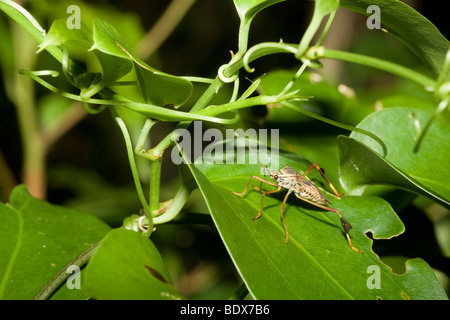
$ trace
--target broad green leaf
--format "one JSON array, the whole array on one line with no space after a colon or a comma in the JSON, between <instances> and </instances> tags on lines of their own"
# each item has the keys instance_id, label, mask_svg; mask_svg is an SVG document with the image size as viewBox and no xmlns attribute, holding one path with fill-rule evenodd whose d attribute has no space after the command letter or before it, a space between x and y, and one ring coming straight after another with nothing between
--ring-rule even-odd
<instances>
[{"instance_id":1,"label":"broad green leaf","mask_svg":"<svg viewBox=\"0 0 450 320\"><path fill-rule=\"evenodd\" d=\"M447 183L450 178L450 168L447 163L450 156L450 130L447 122L441 118L437 118L426 134L417 153L413 152L416 140L431 115L421 110L412 108L390 108L371 114L357 126L373 133L382 139L387 147L387 158L380 157L381 150L378 144L367 137L357 133L352 133L350 137L339 137L341 182L343 187L350 193L359 195L368 185L377 184L389 184L430 197L446 206L450 206L450 188Z\"/></svg>"},{"instance_id":2,"label":"broad green leaf","mask_svg":"<svg viewBox=\"0 0 450 320\"><path fill-rule=\"evenodd\" d=\"M95 54L102 68L101 81L92 81L93 74L88 73L80 75L78 81L81 91L80 95L87 99L105 87L121 78L132 70L133 65L129 58L124 51L120 49L119 45L126 48L126 45L114 27L101 20L97 19L93 19L93 34L83 23L80 29L70 29L66 27L67 19L60 19L53 22L48 34L40 47L39 51L43 50L50 46L59 46L63 45L67 42L73 41L91 51Z\"/></svg>"},{"instance_id":3,"label":"broad green leaf","mask_svg":"<svg viewBox=\"0 0 450 320\"><path fill-rule=\"evenodd\" d=\"M134 64L140 90L145 102L158 106L171 105L179 106L185 103L191 95L193 87L190 81L158 71L132 55L125 42L121 40L116 30L110 25L103 21L96 19L94 22L94 45L91 49L97 49L96 54L102 65L103 70L102 83L109 84L118 79L130 71L132 63Z\"/></svg>"},{"instance_id":4,"label":"broad green leaf","mask_svg":"<svg viewBox=\"0 0 450 320\"><path fill-rule=\"evenodd\" d=\"M69 29L67 26L67 18L54 21L39 50L40 51L52 46L60 46L69 42L73 42L94 52L102 68L102 73L100 82L94 80L95 74L89 73L83 74L77 77L77 82L81 90L81 96L87 98L98 92L104 87L118 80L130 72L134 62L139 86L145 102L158 106L169 105L181 106L188 100L191 95L193 87L191 82L185 79L161 72L149 66L132 55L126 44L114 27L106 22L99 19L93 19L93 34L83 23L80 29Z\"/></svg>"},{"instance_id":5,"label":"broad green leaf","mask_svg":"<svg viewBox=\"0 0 450 320\"><path fill-rule=\"evenodd\" d=\"M66 48L72 45L87 51L93 45L93 36L91 30L86 25L81 22L81 26L79 29L75 28L71 29L67 28L67 19L58 19L52 23L50 29L42 43L39 47L38 53L45 49L46 50L56 47L66 46ZM62 59L63 68L65 68L73 75L73 79L67 79L70 81L75 81L82 92L92 84L93 74L84 72L83 70L70 59ZM65 54L69 54L70 49L65 52ZM67 66L63 65L67 62ZM62 51L58 47L58 50Z\"/></svg>"},{"instance_id":6,"label":"broad green leaf","mask_svg":"<svg viewBox=\"0 0 450 320\"><path fill-rule=\"evenodd\" d=\"M205 199L214 221L228 251L252 296L259 299L445 299L446 296L429 266L420 259L408 260L406 273L402 275L394 274L389 267L383 264L372 250L372 240L367 237L366 233L370 232L374 238L389 238L404 232L404 227L388 203L380 198L367 196L343 196L340 201L330 197L332 207L341 211L343 215L354 227L350 232L353 245L365 252L362 254L354 251L349 247L337 214L311 206L292 196L287 202L285 209L285 216L290 242L286 243L284 229L279 208L286 192L269 195L264 198L262 217L257 220L251 220L257 215L261 202L261 193L251 189L246 196L242 197L231 194L231 191L242 192L252 175L258 175L261 169L260 165L210 164L204 163L189 166ZM288 164L297 170L305 171L311 164L304 159L291 154L282 154L279 158L279 168ZM380 273L381 289L369 289L367 284L371 275L368 270L375 267ZM318 172L312 171L309 176L318 186L322 180ZM264 184L263 190L270 190L275 188Z\"/></svg>"},{"instance_id":7,"label":"broad green leaf","mask_svg":"<svg viewBox=\"0 0 450 320\"><path fill-rule=\"evenodd\" d=\"M81 95L83 97L88 98L98 92L104 87L116 81L132 71L133 65L129 58L126 54L119 46L126 49L127 47L114 27L104 21L97 19L93 19L93 38L94 44L89 50L94 52L100 62L102 69L101 81L95 87L84 90L82 88Z\"/></svg>"},{"instance_id":8,"label":"broad green leaf","mask_svg":"<svg viewBox=\"0 0 450 320\"><path fill-rule=\"evenodd\" d=\"M67 268L70 262L100 240L110 229L106 224L92 215L76 210L56 206L40 200L34 199L28 192L25 186L19 186L14 189L11 195L9 204L0 204L0 299L33 299L52 279L58 272ZM83 290L74 289L76 298L85 298Z\"/></svg>"},{"instance_id":9,"label":"broad green leaf","mask_svg":"<svg viewBox=\"0 0 450 320\"><path fill-rule=\"evenodd\" d=\"M147 65L144 66L142 62L138 64L135 62L134 64L140 90L145 102L157 106L173 105L176 107L183 105L191 97L193 86L191 82L182 78L163 73Z\"/></svg>"},{"instance_id":10,"label":"broad green leaf","mask_svg":"<svg viewBox=\"0 0 450 320\"><path fill-rule=\"evenodd\" d=\"M266 8L274 4L285 1L286 0L234 0L234 3L237 10L239 16L241 20L248 20L248 21L252 20L257 13Z\"/></svg>"},{"instance_id":11,"label":"broad green leaf","mask_svg":"<svg viewBox=\"0 0 450 320\"><path fill-rule=\"evenodd\" d=\"M102 20L98 19L93 19L93 37L94 43L90 50L97 50L110 55L125 59L129 64L129 57L120 47L128 49L125 42L114 27L108 23Z\"/></svg>"},{"instance_id":12,"label":"broad green leaf","mask_svg":"<svg viewBox=\"0 0 450 320\"><path fill-rule=\"evenodd\" d=\"M84 287L88 293L97 299L137 299L164 299L171 300L184 298L172 287L169 273L157 249L150 240L144 237L140 234L130 230L120 229L116 229L109 232L108 234L102 241L86 268L86 272L83 279Z\"/></svg>"},{"instance_id":13,"label":"broad green leaf","mask_svg":"<svg viewBox=\"0 0 450 320\"><path fill-rule=\"evenodd\" d=\"M60 46L64 44L69 41L76 41L77 45L81 45L89 48L93 43L92 37L92 33L87 26L82 23L79 29L76 28L70 29L67 26L67 19L58 19L52 23L50 29L46 35L44 41L39 47L38 53L39 52L45 49L49 46Z\"/></svg>"},{"instance_id":14,"label":"broad green leaf","mask_svg":"<svg viewBox=\"0 0 450 320\"><path fill-rule=\"evenodd\" d=\"M396 37L412 50L424 63L436 78L439 74L445 60L446 53L449 48L450 43L430 21L402 1L388 0L363 0L359 1L347 0L341 0L339 5L362 14L369 15L373 13L367 13L367 8L372 5L376 5L380 9L381 17L381 23L388 33ZM450 72L448 72L443 79L450 80Z\"/></svg>"}]
</instances>

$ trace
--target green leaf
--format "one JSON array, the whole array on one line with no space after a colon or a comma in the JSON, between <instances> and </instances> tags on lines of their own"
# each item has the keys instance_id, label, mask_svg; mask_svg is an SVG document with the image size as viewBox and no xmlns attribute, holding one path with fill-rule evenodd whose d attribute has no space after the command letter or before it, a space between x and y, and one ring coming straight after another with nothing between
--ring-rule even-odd
<instances>
[{"instance_id":1,"label":"green leaf","mask_svg":"<svg viewBox=\"0 0 450 320\"><path fill-rule=\"evenodd\" d=\"M20 186L15 188L11 194L9 204L0 204L0 299L33 299L52 279L59 271L63 270L79 255L101 240L110 228L100 220L89 214L79 211L49 204L43 201L35 199L29 194L25 186ZM85 297L81 290L72 289L77 291L75 295L79 298Z\"/></svg>"},{"instance_id":2,"label":"green leaf","mask_svg":"<svg viewBox=\"0 0 450 320\"><path fill-rule=\"evenodd\" d=\"M77 45L81 45L87 48L91 47L93 43L92 34L88 27L81 23L81 27L79 29L75 28L71 29L67 28L67 19L58 19L52 23L50 29L46 35L43 43L39 45L39 52L45 49L50 46L60 46L64 44L69 41L76 41Z\"/></svg>"},{"instance_id":3,"label":"green leaf","mask_svg":"<svg viewBox=\"0 0 450 320\"><path fill-rule=\"evenodd\" d=\"M178 107L186 103L192 94L193 86L191 82L182 78L163 73L141 62L139 64L135 62L134 64L140 90L145 102L154 105L159 106L172 105Z\"/></svg>"},{"instance_id":4,"label":"green leaf","mask_svg":"<svg viewBox=\"0 0 450 320\"><path fill-rule=\"evenodd\" d=\"M85 99L89 99L93 95L98 92L103 88L111 84L129 73L132 69L133 65L126 53L118 45L126 49L127 46L114 27L104 21L97 19L93 19L93 38L94 44L89 50L94 52L100 62L102 69L102 76L100 82L88 88L82 88L80 96Z\"/></svg>"},{"instance_id":5,"label":"green leaf","mask_svg":"<svg viewBox=\"0 0 450 320\"><path fill-rule=\"evenodd\" d=\"M350 232L353 245L364 251L364 255L354 251L348 245L337 214L319 209L303 202L293 196L287 202L285 209L285 216L290 242L286 243L284 229L280 214L280 209L285 193L269 195L264 198L262 217L255 221L251 219L257 215L261 202L261 193L251 189L244 198L234 195L230 191L242 192L252 175L258 175L261 169L260 165L210 164L204 163L189 166L205 199L214 221L227 249L246 285L253 297L259 299L419 299L429 298L445 299L446 296L428 265L420 259L408 260L406 273L402 275L394 274L390 268L383 264L371 249L372 241L366 235L369 231L375 238L389 238L404 232L404 227L388 203L380 198L365 196L361 197L345 196L340 200L331 199L333 208L340 210L342 214L354 227ZM311 163L293 154L282 154L279 158L279 168L288 164L297 170L306 170ZM380 269L381 289L374 290L367 287L370 275L368 271L372 265ZM322 178L317 172L311 172L309 177L320 185ZM263 185L263 190L270 190L275 188Z\"/></svg>"},{"instance_id":6,"label":"green leaf","mask_svg":"<svg viewBox=\"0 0 450 320\"><path fill-rule=\"evenodd\" d=\"M430 116L424 111L413 108L390 108L371 114L357 126L373 133L382 139L387 147L387 158L380 157L381 151L379 145L371 139L358 133L352 133L350 137L339 137L341 183L348 193L355 194L361 194L368 185L379 184L388 184L430 197L445 206L450 206L450 188L447 183L450 178L450 169L447 162L450 157L450 126L441 118L437 118L426 134L417 153L413 152L416 140ZM439 156L435 153L439 149Z\"/></svg>"},{"instance_id":7,"label":"green leaf","mask_svg":"<svg viewBox=\"0 0 450 320\"><path fill-rule=\"evenodd\" d=\"M183 298L172 286L169 273L157 249L150 240L140 234L130 230L120 229L116 229L109 232L100 245L88 264L84 278L84 287L91 295L97 299L166 299L170 300Z\"/></svg>"},{"instance_id":8,"label":"green leaf","mask_svg":"<svg viewBox=\"0 0 450 320\"><path fill-rule=\"evenodd\" d=\"M127 45L114 27L108 23L102 20L98 19L93 19L93 37L94 43L90 50L97 50L110 55L125 59L129 62L129 58L125 52L118 46L118 44L123 48L127 49Z\"/></svg>"},{"instance_id":9,"label":"green leaf","mask_svg":"<svg viewBox=\"0 0 450 320\"><path fill-rule=\"evenodd\" d=\"M133 56L114 28L106 22L94 19L94 45L91 49L97 49L96 54L102 65L103 70L102 83L107 85L113 82L129 72L131 68L130 64L133 60L138 82L138 84L145 102L157 106L171 105L180 106L186 102L191 95L193 88L192 83L185 79L164 73L155 69ZM122 62L123 59L128 62Z\"/></svg>"},{"instance_id":10,"label":"green leaf","mask_svg":"<svg viewBox=\"0 0 450 320\"><path fill-rule=\"evenodd\" d=\"M390 0L363 0L359 1L347 0L341 0L339 5L362 14L367 15L372 14L366 12L369 5L376 5L380 8L381 18L381 22L386 30L401 41L415 53L424 63L436 78L439 74L444 64L446 54L449 47L449 42L433 24L427 19L408 5L400 1ZM443 77L446 81L450 80L450 71Z\"/></svg>"}]
</instances>

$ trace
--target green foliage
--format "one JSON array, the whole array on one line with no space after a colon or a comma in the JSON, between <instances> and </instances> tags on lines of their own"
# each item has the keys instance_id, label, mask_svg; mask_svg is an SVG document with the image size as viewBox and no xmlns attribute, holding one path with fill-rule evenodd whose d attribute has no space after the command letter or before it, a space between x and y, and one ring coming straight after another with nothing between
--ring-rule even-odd
<instances>
[{"instance_id":1,"label":"green foliage","mask_svg":"<svg viewBox=\"0 0 450 320\"><path fill-rule=\"evenodd\" d=\"M47 288L51 292L57 288L59 283L55 286L54 282L57 281L58 272L63 271L70 265L77 265L76 257L80 255L102 239L110 229L104 222L89 214L72 209L57 206L32 198L28 192L25 186L18 186L12 193L8 204L0 204L0 249L2 253L0 263L0 298L5 299L32 299L41 294L48 296ZM78 294L75 298L83 298L83 292L76 290L72 292Z\"/></svg>"},{"instance_id":2,"label":"green foliage","mask_svg":"<svg viewBox=\"0 0 450 320\"><path fill-rule=\"evenodd\" d=\"M32 193L44 198L45 179L40 179L41 189L33 188L36 177L45 176L45 156L82 104L89 115L109 111L124 137L125 147L118 149L123 140L108 136L115 143L106 148L103 166L118 153L127 155L136 194L130 197L129 187L116 188L85 170L53 169L59 179L48 178L55 184L65 183L78 193L73 202L96 215L38 200L21 184L0 205L0 299L194 299L199 292L183 291L175 273L189 269L182 257L189 249L174 253L179 234L169 232L170 227L195 224L214 229L212 237L221 240L226 251L220 262L231 265L236 279L233 298L274 299L446 299L448 273L426 263L429 251L448 264L450 190L446 183L450 177L448 165L449 149L450 58L448 41L430 21L404 3L392 0L364 1L316 0L310 24L297 43L261 42L249 48L250 27L258 14L283 0L233 0L240 26L237 35L237 51L219 67L214 78L173 75L159 70L157 60L138 56L134 49L143 32L120 12L113 13L81 3L84 17L80 29L68 29L66 16L51 16L49 29L46 33L33 15L13 1L0 0L0 8L38 43L39 65L26 60L14 48L12 35L1 41L10 49L2 60L4 78L13 84L7 93L17 110L24 147L24 180ZM351 250L337 214L303 202L292 195L287 201L284 211L290 242L286 242L280 210L286 191L261 197L261 193L275 188L267 185L252 189L243 197L232 194L243 190L253 175L261 176L262 165L216 163L217 155L190 163L186 153L175 183L166 182L162 156L178 150L180 137L195 119L217 129L216 124L245 128L280 129L279 170L288 164L301 174L314 162L326 169L327 177L344 195L337 199L330 197L330 207L340 211L353 227L349 232L353 245L365 253ZM384 30L399 40L422 61L420 67L404 65L386 58L336 50L322 45L340 6L364 15L369 4L380 7ZM410 231L405 225L412 212L418 210L434 223L430 242L436 242L434 247L401 258L394 250L377 251L377 242L390 244ZM323 79L315 71L328 58L363 67L364 78L351 89ZM295 62L292 71L274 67L248 85L242 74L255 72L249 64L275 53L289 55ZM361 84L369 78L364 67L395 75L397 80L384 92L370 89ZM80 104L68 106L53 98L36 99L30 85L23 85L30 78L47 90ZM65 285L70 265L81 266L82 290L72 290ZM307 175L315 185L331 192L328 185L316 170ZM0 173L6 177L10 170L0 153ZM55 2L55 11L65 12L67 2ZM173 122L168 134L157 128L166 122ZM112 203L89 203L107 196L115 199ZM392 201L398 189L406 190L400 201ZM133 202L132 209L122 209L118 203ZM258 119L252 112L260 109L268 111ZM394 261L401 261L405 270L397 272ZM215 297L210 283L204 297ZM262 217L253 221L261 205ZM223 141L214 141L214 146L222 145Z\"/></svg>"},{"instance_id":3,"label":"green foliage","mask_svg":"<svg viewBox=\"0 0 450 320\"><path fill-rule=\"evenodd\" d=\"M447 138L450 134L448 125L440 119L435 121L418 152L413 152L418 137L428 118L427 114L419 109L407 108L391 108L369 115L358 126L374 133L382 139L387 145L387 155L384 159L378 155L381 151L378 145L359 133L354 133L349 137L340 137L341 162L342 182L348 192L361 194L364 188L368 185L381 183L394 185L429 197L445 206L449 206L450 190L446 183L450 175L449 169L446 165L450 148ZM428 165L435 156L437 148L443 151L440 155L432 161L433 165Z\"/></svg>"},{"instance_id":4,"label":"green foliage","mask_svg":"<svg viewBox=\"0 0 450 320\"><path fill-rule=\"evenodd\" d=\"M216 165L203 164L190 167L203 195L216 225L229 252L252 296L258 299L424 299L430 298L441 299L445 296L436 280L421 282L417 281L419 274L433 280L433 271L422 260L411 260L405 274L398 276L372 252L372 241L364 235L369 232L377 239L393 237L403 232L404 227L388 203L378 197L364 196L345 196L340 200L332 200L333 207L344 213L344 217L354 225L351 234L353 243L365 253L358 253L349 248L336 213L318 211L313 207L304 204L293 196L285 212L286 222L289 233L289 243L286 243L279 207L280 197L265 197L263 216L254 222L252 218L257 215L261 201L261 194L252 190L244 199L234 195L230 195L230 191L241 192L251 176L261 168L257 165L227 165L226 169ZM380 267L383 286L380 290L366 290L367 272L369 266ZM300 171L305 171L310 165L304 158L280 155L280 168L289 165ZM320 181L317 173L312 179ZM327 290L323 290L323 283L327 283Z\"/></svg>"},{"instance_id":5,"label":"green foliage","mask_svg":"<svg viewBox=\"0 0 450 320\"><path fill-rule=\"evenodd\" d=\"M391 34L407 45L409 49L416 54L430 70L434 77L439 75L445 60L446 53L449 48L449 42L433 24L429 20L401 1L392 1L386 0L372 1L366 0L360 1L342 0L341 5L356 12L367 15L367 8L371 5L378 5L383 15L382 22L385 29ZM446 81L450 80L450 72L443 74ZM414 30L412 33L408 30Z\"/></svg>"},{"instance_id":6,"label":"green foliage","mask_svg":"<svg viewBox=\"0 0 450 320\"><path fill-rule=\"evenodd\" d=\"M144 237L135 232L127 230L112 230L104 239L91 259L87 268L84 278L85 288L90 295L100 299L179 299L183 298L172 286L168 271L156 247Z\"/></svg>"}]
</instances>

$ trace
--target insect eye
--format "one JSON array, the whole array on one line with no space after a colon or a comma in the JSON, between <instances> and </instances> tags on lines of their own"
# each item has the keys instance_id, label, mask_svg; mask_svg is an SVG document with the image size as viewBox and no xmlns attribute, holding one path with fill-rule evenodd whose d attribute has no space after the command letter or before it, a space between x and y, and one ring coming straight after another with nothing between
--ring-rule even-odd
<instances>
[{"instance_id":1,"label":"insect eye","mask_svg":"<svg viewBox=\"0 0 450 320\"><path fill-rule=\"evenodd\" d=\"M278 179L278 175L276 174L272 176L274 177L273 178L276 180Z\"/></svg>"}]
</instances>

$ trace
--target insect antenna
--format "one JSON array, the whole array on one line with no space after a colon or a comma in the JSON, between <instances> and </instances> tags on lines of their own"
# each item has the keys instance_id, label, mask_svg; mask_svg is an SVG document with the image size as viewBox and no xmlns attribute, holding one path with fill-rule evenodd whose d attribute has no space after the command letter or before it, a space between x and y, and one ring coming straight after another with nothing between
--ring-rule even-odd
<instances>
[{"instance_id":1,"label":"insect antenna","mask_svg":"<svg viewBox=\"0 0 450 320\"><path fill-rule=\"evenodd\" d=\"M255 154L258 161L264 169L264 175L266 176L265 172L267 171L269 174L270 176L270 171L267 167L267 166L263 164L259 157L257 152L254 150L252 148L247 142L245 139L240 136L234 131L233 130L234 135L242 140L249 150Z\"/></svg>"}]
</instances>

